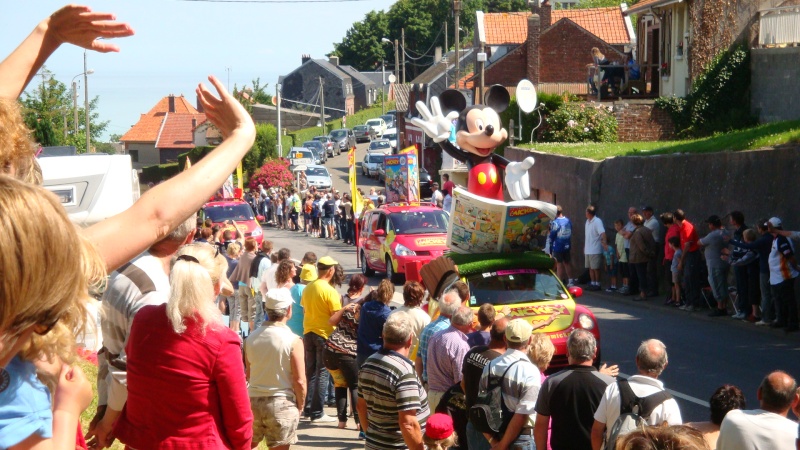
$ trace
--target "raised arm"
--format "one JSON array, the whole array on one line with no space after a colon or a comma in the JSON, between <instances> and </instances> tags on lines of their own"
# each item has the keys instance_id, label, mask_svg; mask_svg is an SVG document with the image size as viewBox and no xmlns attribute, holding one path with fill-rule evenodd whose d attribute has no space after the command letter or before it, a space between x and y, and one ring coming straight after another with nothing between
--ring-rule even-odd
<instances>
[{"instance_id":1,"label":"raised arm","mask_svg":"<svg viewBox=\"0 0 800 450\"><path fill-rule=\"evenodd\" d=\"M219 93L220 98L215 97L201 82L197 89L197 94L208 118L221 132L225 139L216 149L186 171L149 190L128 210L90 227L85 231L104 258L109 272L117 268L161 239L200 208L206 200L212 196L234 170L239 162L251 147L255 137L255 129L251 118L241 105L225 88L216 77L210 76L209 80ZM123 241L118 238L125 235Z\"/></svg>"},{"instance_id":2,"label":"raised arm","mask_svg":"<svg viewBox=\"0 0 800 450\"><path fill-rule=\"evenodd\" d=\"M97 38L109 39L134 35L133 29L126 23L116 22L114 14L92 12L88 6L69 5L60 9L38 24L28 37L8 56L0 64L0 98L17 99L27 85L49 57L61 44L68 43L99 52L118 52L120 48L106 40L97 40Z\"/></svg>"}]
</instances>

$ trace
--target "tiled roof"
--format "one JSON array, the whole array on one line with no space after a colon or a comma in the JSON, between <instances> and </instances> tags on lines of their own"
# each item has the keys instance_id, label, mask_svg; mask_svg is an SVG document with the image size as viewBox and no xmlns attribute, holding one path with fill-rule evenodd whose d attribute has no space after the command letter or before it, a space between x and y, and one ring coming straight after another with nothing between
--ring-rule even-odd
<instances>
[{"instance_id":1,"label":"tiled roof","mask_svg":"<svg viewBox=\"0 0 800 450\"><path fill-rule=\"evenodd\" d=\"M619 7L606 7L602 8L570 9L555 10L551 12L552 25L564 18L571 20L609 44L629 44L631 40L621 11ZM484 21L486 40L486 45L519 45L527 40L527 20L531 12L512 12L510 13L484 13ZM648 1L665 1L663 0L644 0Z\"/></svg>"},{"instance_id":2,"label":"tiled roof","mask_svg":"<svg viewBox=\"0 0 800 450\"><path fill-rule=\"evenodd\" d=\"M473 89L475 85L475 72L470 72L464 76L459 80L458 87L460 89ZM455 84L452 84L448 87L452 88L456 88Z\"/></svg>"},{"instance_id":3,"label":"tiled roof","mask_svg":"<svg viewBox=\"0 0 800 450\"><path fill-rule=\"evenodd\" d=\"M625 13L627 15L634 14L640 12L645 11L651 8L659 7L664 6L671 4L680 2L682 0L644 0L630 7Z\"/></svg>"},{"instance_id":4,"label":"tiled roof","mask_svg":"<svg viewBox=\"0 0 800 450\"><path fill-rule=\"evenodd\" d=\"M156 142L158 138L165 116L169 110L169 102L170 96L165 96L147 113L141 115L140 120L127 131L120 139L121 142ZM174 108L176 114L186 114L195 115L199 113L183 95L174 97Z\"/></svg>"},{"instance_id":5,"label":"tiled roof","mask_svg":"<svg viewBox=\"0 0 800 450\"><path fill-rule=\"evenodd\" d=\"M398 83L394 84L396 105L396 110L403 112L408 111L408 107L409 91L411 84L404 84Z\"/></svg>"},{"instance_id":6,"label":"tiled roof","mask_svg":"<svg viewBox=\"0 0 800 450\"><path fill-rule=\"evenodd\" d=\"M195 126L206 119L205 114L189 114L167 113L164 122L163 126L159 133L155 147L161 149L168 148L173 149L177 148L186 149L190 149L194 148L193 123L193 119L196 120Z\"/></svg>"}]
</instances>

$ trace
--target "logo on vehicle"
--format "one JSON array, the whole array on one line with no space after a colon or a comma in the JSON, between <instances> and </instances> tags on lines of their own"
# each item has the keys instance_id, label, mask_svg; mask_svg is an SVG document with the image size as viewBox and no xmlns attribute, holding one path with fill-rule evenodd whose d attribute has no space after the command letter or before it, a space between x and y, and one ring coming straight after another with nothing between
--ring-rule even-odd
<instances>
[{"instance_id":1,"label":"logo on vehicle","mask_svg":"<svg viewBox=\"0 0 800 450\"><path fill-rule=\"evenodd\" d=\"M570 310L565 305L557 304L546 304L544 305L533 305L516 308L511 309L510 316L513 317L522 317L546 315L551 315L556 312L562 315L570 315Z\"/></svg>"},{"instance_id":2,"label":"logo on vehicle","mask_svg":"<svg viewBox=\"0 0 800 450\"><path fill-rule=\"evenodd\" d=\"M416 245L420 247L435 246L440 246L446 244L446 238L439 238L432 237L428 238L422 238L415 240Z\"/></svg>"}]
</instances>

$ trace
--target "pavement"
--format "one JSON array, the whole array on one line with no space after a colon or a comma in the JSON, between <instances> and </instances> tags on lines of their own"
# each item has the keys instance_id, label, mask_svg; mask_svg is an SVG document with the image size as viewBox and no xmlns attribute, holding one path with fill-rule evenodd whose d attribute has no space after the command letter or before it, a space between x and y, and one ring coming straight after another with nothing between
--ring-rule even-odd
<instances>
[{"instance_id":1,"label":"pavement","mask_svg":"<svg viewBox=\"0 0 800 450\"><path fill-rule=\"evenodd\" d=\"M324 424L312 424L306 419L301 420L298 429L298 443L291 446L292 449L309 450L329 449L331 450L364 448L364 440L358 439L358 432L355 428L355 423L353 418L349 418L347 424L348 428L342 429L337 428L338 421ZM325 407L325 413L332 417L336 417L336 413L335 408L329 408Z\"/></svg>"}]
</instances>

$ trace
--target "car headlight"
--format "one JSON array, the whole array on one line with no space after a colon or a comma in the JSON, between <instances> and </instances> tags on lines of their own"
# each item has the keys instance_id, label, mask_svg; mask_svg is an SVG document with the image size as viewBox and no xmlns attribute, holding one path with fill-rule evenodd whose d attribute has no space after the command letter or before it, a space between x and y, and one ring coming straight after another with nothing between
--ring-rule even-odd
<instances>
[{"instance_id":1,"label":"car headlight","mask_svg":"<svg viewBox=\"0 0 800 450\"><path fill-rule=\"evenodd\" d=\"M263 233L261 228L259 227L258 227L254 229L251 235L252 236L261 236Z\"/></svg>"},{"instance_id":2,"label":"car headlight","mask_svg":"<svg viewBox=\"0 0 800 450\"><path fill-rule=\"evenodd\" d=\"M580 314L578 317L578 322L583 329L590 330L594 328L595 324L594 320L587 314L583 313L585 314Z\"/></svg>"},{"instance_id":3,"label":"car headlight","mask_svg":"<svg viewBox=\"0 0 800 450\"><path fill-rule=\"evenodd\" d=\"M395 253L399 256L416 256L416 253L401 244L398 243L395 248Z\"/></svg>"}]
</instances>

